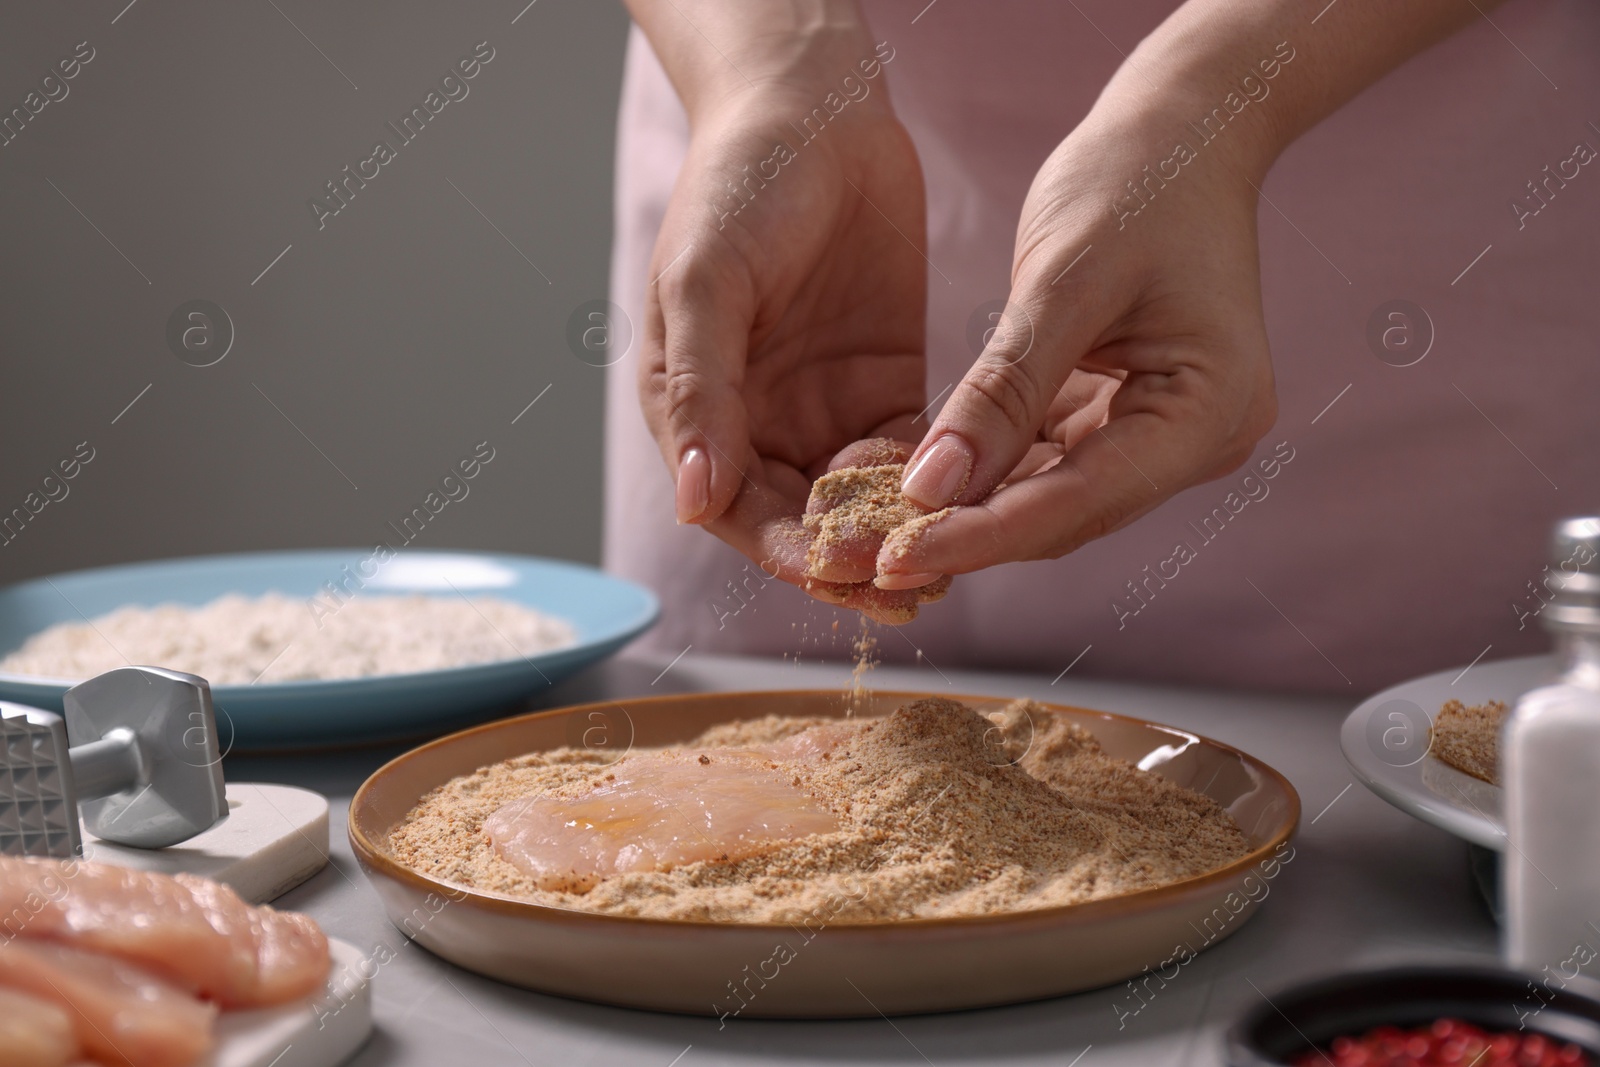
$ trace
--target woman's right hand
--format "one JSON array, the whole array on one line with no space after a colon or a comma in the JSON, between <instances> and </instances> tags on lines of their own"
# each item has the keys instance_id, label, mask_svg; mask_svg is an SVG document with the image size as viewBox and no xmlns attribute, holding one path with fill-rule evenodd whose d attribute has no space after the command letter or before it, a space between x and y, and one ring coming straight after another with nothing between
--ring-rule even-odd
<instances>
[{"instance_id":1,"label":"woman's right hand","mask_svg":"<svg viewBox=\"0 0 1600 1067\"><path fill-rule=\"evenodd\" d=\"M881 617L900 615L930 594L916 590L886 591L872 585L873 572L807 574L807 537L800 523L812 482L846 446L866 438L918 439L914 421L924 405L925 222L922 176L913 145L890 109L881 69L894 58L888 46L873 47L864 30L828 27L807 55L792 31L781 35L783 61L766 68L746 51L710 62L725 65L730 75L715 89L698 82L687 92L668 55L663 58L689 109L692 141L657 239L646 300L639 388L644 413L675 482L678 521L700 524L753 560L818 597Z\"/></svg>"}]
</instances>

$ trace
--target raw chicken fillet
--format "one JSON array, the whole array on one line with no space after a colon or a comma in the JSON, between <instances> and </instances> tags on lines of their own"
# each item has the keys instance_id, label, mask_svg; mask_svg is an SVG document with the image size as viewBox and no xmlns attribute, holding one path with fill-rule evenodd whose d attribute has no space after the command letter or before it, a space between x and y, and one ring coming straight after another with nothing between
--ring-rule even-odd
<instances>
[{"instance_id":1,"label":"raw chicken fillet","mask_svg":"<svg viewBox=\"0 0 1600 1067\"><path fill-rule=\"evenodd\" d=\"M212 1048L212 1024L219 1008L268 1006L306 997L323 987L330 965L327 939L313 921L303 915L248 905L226 886L187 874L173 877L97 863L0 857L0 1067L53 1067L91 1057L95 1062L143 1067L180 1067L194 1062Z\"/></svg>"},{"instance_id":2,"label":"raw chicken fillet","mask_svg":"<svg viewBox=\"0 0 1600 1067\"><path fill-rule=\"evenodd\" d=\"M77 1047L104 1063L138 1065L142 1067L184 1067L212 1048L211 1027L217 1009L141 968L92 952L49 941L24 937L0 946L0 985L66 1006Z\"/></svg>"},{"instance_id":3,"label":"raw chicken fillet","mask_svg":"<svg viewBox=\"0 0 1600 1067\"><path fill-rule=\"evenodd\" d=\"M486 820L484 828L499 855L532 876L542 889L583 893L609 876L630 872L667 870L699 861L736 859L761 852L780 842L839 829L839 822L826 807L800 791L775 761L821 756L837 739L831 738L801 742L789 737L777 752L715 748L700 752L669 751L632 755L610 766L605 784L580 797L529 796L506 803Z\"/></svg>"},{"instance_id":4,"label":"raw chicken fillet","mask_svg":"<svg viewBox=\"0 0 1600 1067\"><path fill-rule=\"evenodd\" d=\"M0 987L0 1067L56 1067L70 1062L78 1047L74 1033L72 1017L64 1007L50 1001Z\"/></svg>"}]
</instances>

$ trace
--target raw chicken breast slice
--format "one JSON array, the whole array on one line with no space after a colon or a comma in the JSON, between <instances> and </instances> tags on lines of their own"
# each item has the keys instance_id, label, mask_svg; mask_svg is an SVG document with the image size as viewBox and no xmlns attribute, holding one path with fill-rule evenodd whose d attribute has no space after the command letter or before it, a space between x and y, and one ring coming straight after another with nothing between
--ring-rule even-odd
<instances>
[{"instance_id":1,"label":"raw chicken breast slice","mask_svg":"<svg viewBox=\"0 0 1600 1067\"><path fill-rule=\"evenodd\" d=\"M53 939L103 950L171 972L196 987L222 987L248 981L254 965L253 945L246 941L233 941L215 931L188 889L173 879L105 864L0 856L0 934Z\"/></svg>"},{"instance_id":2,"label":"raw chicken breast slice","mask_svg":"<svg viewBox=\"0 0 1600 1067\"><path fill-rule=\"evenodd\" d=\"M71 1017L65 1009L56 1003L0 987L0 1067L62 1067L78 1057L79 1049Z\"/></svg>"},{"instance_id":3,"label":"raw chicken breast slice","mask_svg":"<svg viewBox=\"0 0 1600 1067\"><path fill-rule=\"evenodd\" d=\"M308 995L322 988L330 967L327 938L309 916L246 904L231 888L210 880L181 873L174 879L187 888L215 930L233 942L249 942L252 946L253 971L249 979L213 995L226 1007L273 1005Z\"/></svg>"},{"instance_id":4,"label":"raw chicken breast slice","mask_svg":"<svg viewBox=\"0 0 1600 1067\"><path fill-rule=\"evenodd\" d=\"M814 763L825 755L831 755L843 742L859 733L861 729L860 721L841 720L817 725L779 740L753 747L753 751L777 761L787 762Z\"/></svg>"},{"instance_id":5,"label":"raw chicken breast slice","mask_svg":"<svg viewBox=\"0 0 1600 1067\"><path fill-rule=\"evenodd\" d=\"M66 1008L70 1014L77 1043L98 1062L143 1067L186 1067L212 1048L212 1023L217 1011L147 971L125 962L63 944L26 938L0 943L0 985Z\"/></svg>"},{"instance_id":6,"label":"raw chicken breast slice","mask_svg":"<svg viewBox=\"0 0 1600 1067\"><path fill-rule=\"evenodd\" d=\"M611 875L629 872L663 870L708 859L728 860L756 854L781 841L838 830L839 822L825 806L801 792L763 753L716 748L698 752L673 751L629 756L609 767L607 783L580 797L529 796L506 803L485 820L484 829L501 857L534 877L542 889L583 893Z\"/></svg>"},{"instance_id":7,"label":"raw chicken breast slice","mask_svg":"<svg viewBox=\"0 0 1600 1067\"><path fill-rule=\"evenodd\" d=\"M312 920L304 916L247 905L228 887L186 874L174 877L91 862L0 857L0 935L51 939L108 953L148 968L229 1008L279 1003L316 992L329 970L327 940Z\"/></svg>"}]
</instances>

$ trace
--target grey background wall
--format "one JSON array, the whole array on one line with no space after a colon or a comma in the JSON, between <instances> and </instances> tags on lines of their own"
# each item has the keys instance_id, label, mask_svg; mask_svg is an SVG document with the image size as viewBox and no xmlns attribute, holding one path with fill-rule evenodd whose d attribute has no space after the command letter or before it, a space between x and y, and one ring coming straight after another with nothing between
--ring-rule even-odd
<instances>
[{"instance_id":1,"label":"grey background wall","mask_svg":"<svg viewBox=\"0 0 1600 1067\"><path fill-rule=\"evenodd\" d=\"M8 5L0 32L0 117L17 108L0 153L0 515L45 498L43 478L85 441L95 457L0 548L0 580L125 560L270 547L373 544L483 440L496 457L415 541L420 546L514 550L592 561L599 556L601 373L569 352L565 326L577 306L606 295L613 132L626 19L619 4L597 0L312 3L307 0L90 0L84 3ZM190 299L211 301L229 321L188 320L187 362L168 344L168 320ZM339 206L325 187L348 167L371 180L345 185L345 206L319 220L308 200ZM94 56L65 81L55 65L83 41ZM409 143L390 129L417 106L430 117ZM465 81L455 67L477 49L493 56ZM389 163L365 164L381 139L395 151Z\"/></svg>"}]
</instances>

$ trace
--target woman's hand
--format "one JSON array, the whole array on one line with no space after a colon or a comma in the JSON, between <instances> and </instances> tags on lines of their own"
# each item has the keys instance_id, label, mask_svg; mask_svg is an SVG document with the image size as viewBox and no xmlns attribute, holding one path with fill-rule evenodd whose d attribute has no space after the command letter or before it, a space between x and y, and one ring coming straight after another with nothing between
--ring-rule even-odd
<instances>
[{"instance_id":1,"label":"woman's hand","mask_svg":"<svg viewBox=\"0 0 1600 1067\"><path fill-rule=\"evenodd\" d=\"M651 266L639 387L644 413L675 480L678 521L701 524L771 572L826 600L887 617L917 603L923 595L817 579L806 572L807 536L800 523L812 482L841 450L863 438L893 436L915 440L912 420L925 403L924 338L925 285L923 184L915 150L890 109L880 70L894 55L861 35L769 76L695 95L690 149L666 213Z\"/></svg>"},{"instance_id":2,"label":"woman's hand","mask_svg":"<svg viewBox=\"0 0 1600 1067\"><path fill-rule=\"evenodd\" d=\"M903 492L927 508L967 504L909 538L891 537L877 559L881 588L914 588L940 574L968 572L1004 562L1057 557L1127 524L1186 487L1221 476L1241 464L1275 420L1273 377L1260 304L1255 217L1257 174L1240 166L1232 145L1199 145L1188 163L1177 163L1167 131L1197 140L1184 126L1136 113L1092 116L1059 146L1037 175L1022 212L1010 300L984 351L954 392L907 468ZM1237 144L1248 135L1230 130Z\"/></svg>"},{"instance_id":3,"label":"woman's hand","mask_svg":"<svg viewBox=\"0 0 1600 1067\"><path fill-rule=\"evenodd\" d=\"M1138 47L1107 87L1089 116L1054 152L1034 180L1019 226L1009 307L986 349L954 392L908 465L902 492L930 509L962 504L945 518L891 534L876 559L880 588L900 589L1009 561L1057 557L1129 523L1181 490L1226 473L1241 464L1276 419L1273 380L1260 303L1255 220L1258 190L1277 155L1300 134L1402 61L1482 14L1483 6L1428 0L1402 5L1326 5L1314 18L1298 0L1188 0Z\"/></svg>"}]
</instances>

